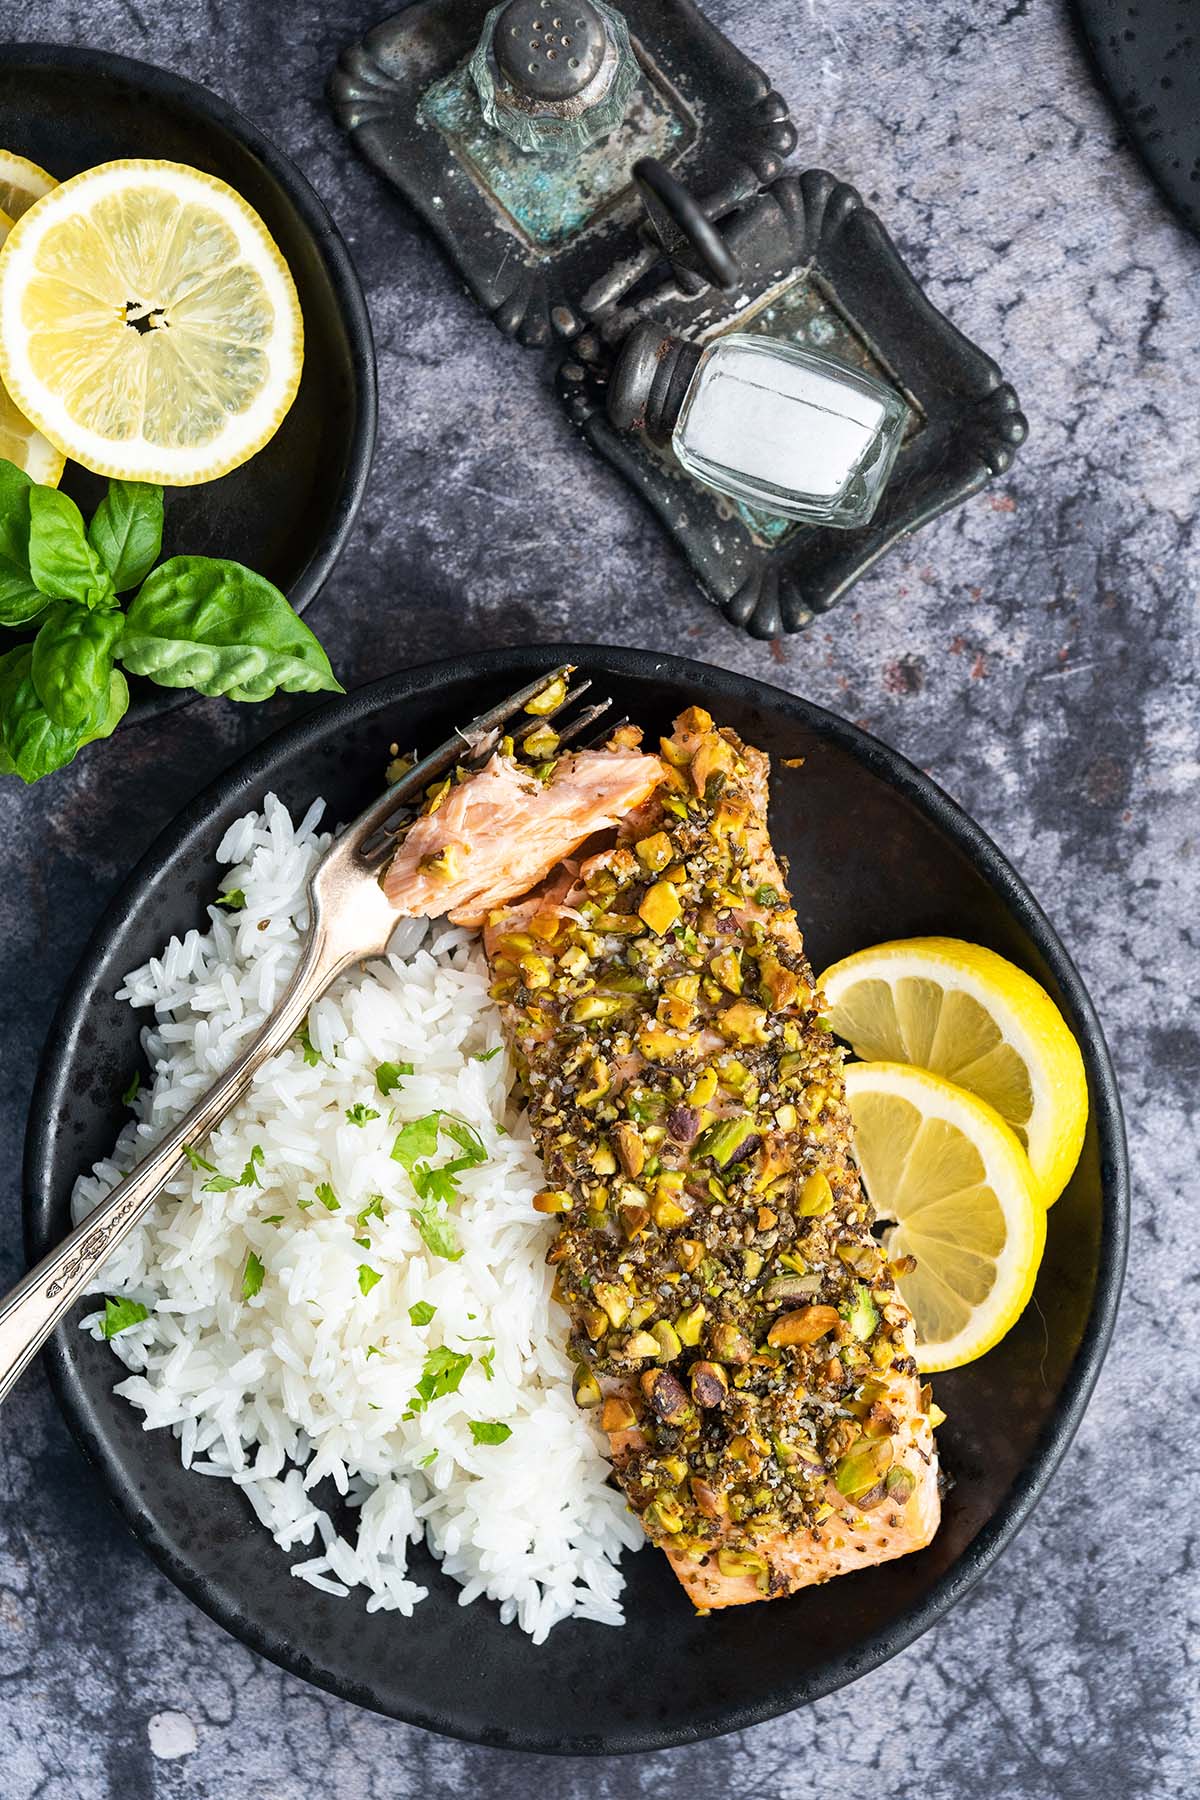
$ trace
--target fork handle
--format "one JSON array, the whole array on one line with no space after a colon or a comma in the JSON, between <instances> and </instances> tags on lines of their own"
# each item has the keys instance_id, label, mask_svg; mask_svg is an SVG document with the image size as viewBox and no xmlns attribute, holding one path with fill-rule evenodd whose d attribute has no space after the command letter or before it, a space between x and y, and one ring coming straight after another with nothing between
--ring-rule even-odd
<instances>
[{"instance_id":1,"label":"fork handle","mask_svg":"<svg viewBox=\"0 0 1200 1800\"><path fill-rule=\"evenodd\" d=\"M276 1009L217 1083L182 1118L163 1141L114 1188L104 1202L13 1288L0 1307L0 1401L4 1400L59 1320L91 1283L98 1268L143 1219L165 1185L185 1164L184 1145L203 1142L245 1093L260 1065L289 1042L313 1003L356 957L335 947L318 916L303 949L300 962Z\"/></svg>"}]
</instances>

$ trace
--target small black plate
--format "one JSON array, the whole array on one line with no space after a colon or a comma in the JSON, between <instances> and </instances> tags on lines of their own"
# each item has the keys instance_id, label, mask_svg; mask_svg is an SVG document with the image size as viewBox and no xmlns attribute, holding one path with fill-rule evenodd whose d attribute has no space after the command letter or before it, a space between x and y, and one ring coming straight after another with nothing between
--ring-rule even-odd
<instances>
[{"instance_id":1,"label":"small black plate","mask_svg":"<svg viewBox=\"0 0 1200 1800\"><path fill-rule=\"evenodd\" d=\"M1136 150L1182 221L1200 237L1200 11L1193 0L1075 0L1077 15L1107 93Z\"/></svg>"},{"instance_id":2,"label":"small black plate","mask_svg":"<svg viewBox=\"0 0 1200 1800\"><path fill-rule=\"evenodd\" d=\"M163 552L233 557L272 579L301 612L319 591L345 543L364 491L374 445L377 416L376 371L371 328L362 289L345 244L323 204L300 171L238 112L203 87L155 66L106 53L51 44L0 44L0 109L4 145L63 179L109 159L142 157L186 163L226 180L257 210L291 268L306 329L304 371L295 401L275 436L250 462L215 482L167 491ZM185 702L194 695L135 680L129 718L145 718ZM62 488L89 512L104 491L104 482L69 462Z\"/></svg>"},{"instance_id":3,"label":"small black plate","mask_svg":"<svg viewBox=\"0 0 1200 1800\"><path fill-rule=\"evenodd\" d=\"M65 1233L73 1178L110 1147L125 1116L119 1097L139 1056L137 1015L112 998L123 976L176 934L200 924L217 882L213 854L227 826L271 789L295 810L321 792L334 819L350 817L371 797L389 742L428 745L540 669L570 659L651 735L695 701L773 754L772 821L774 844L790 857L795 895L814 967L883 938L929 933L961 934L1016 960L1050 989L1080 1042L1088 1072L1092 1114L1079 1168L1053 1212L1034 1302L1000 1345L973 1366L935 1378L936 1396L949 1415L939 1437L953 1482L938 1535L925 1551L774 1603L697 1618L661 1556L649 1550L628 1559L624 1630L569 1620L539 1649L484 1601L460 1609L457 1588L422 1551L413 1563L431 1591L410 1622L319 1593L293 1578L232 1486L184 1472L169 1432L144 1433L141 1415L111 1393L118 1371L110 1352L66 1322L47 1347L50 1376L71 1427L129 1524L172 1579L240 1639L292 1671L354 1702L446 1734L509 1748L577 1754L648 1751L751 1725L829 1692L908 1645L991 1567L1042 1493L1078 1424L1112 1333L1125 1257L1129 1210L1127 1164L1119 1100L1101 1028L1075 968L1038 905L989 839L945 794L901 757L847 722L772 687L692 662L635 650L563 645L480 654L391 677L318 709L226 773L157 840L98 926L60 1006L37 1081L27 1143L25 1212L28 1252L39 1258Z\"/></svg>"}]
</instances>

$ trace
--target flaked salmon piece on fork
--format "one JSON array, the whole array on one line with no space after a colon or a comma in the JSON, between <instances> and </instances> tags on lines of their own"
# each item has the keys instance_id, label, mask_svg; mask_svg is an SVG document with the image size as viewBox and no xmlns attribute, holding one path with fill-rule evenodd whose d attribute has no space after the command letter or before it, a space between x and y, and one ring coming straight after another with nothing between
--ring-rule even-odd
<instances>
[{"instance_id":1,"label":"flaked salmon piece on fork","mask_svg":"<svg viewBox=\"0 0 1200 1800\"><path fill-rule=\"evenodd\" d=\"M840 1050L828 1030L767 824L767 758L693 707L662 742L657 778L615 821L571 807L581 857L551 866L545 856L556 829L552 786L514 796L499 851L471 835L488 815L460 800L455 829L495 874L452 902L460 918L486 917L485 943L507 1038L515 1053L548 1185L533 1204L561 1222L549 1256L570 1320L576 1399L599 1408L619 1484L697 1607L706 1610L768 1598L924 1547L940 1523L939 1479L928 1392L918 1381L913 1321L880 1245L853 1158ZM446 910L416 878L420 857L388 889L404 910ZM523 899L511 873L539 870Z\"/></svg>"},{"instance_id":2,"label":"flaked salmon piece on fork","mask_svg":"<svg viewBox=\"0 0 1200 1800\"><path fill-rule=\"evenodd\" d=\"M628 740L636 735L625 728L619 743L605 750L585 750L560 758L546 781L513 756L495 754L479 772L447 788L435 809L420 816L411 826L385 876L383 889L392 902L414 917L448 916L457 924L481 926L489 910L530 890L596 831L610 830L644 801L664 776L660 759L640 753Z\"/></svg>"}]
</instances>

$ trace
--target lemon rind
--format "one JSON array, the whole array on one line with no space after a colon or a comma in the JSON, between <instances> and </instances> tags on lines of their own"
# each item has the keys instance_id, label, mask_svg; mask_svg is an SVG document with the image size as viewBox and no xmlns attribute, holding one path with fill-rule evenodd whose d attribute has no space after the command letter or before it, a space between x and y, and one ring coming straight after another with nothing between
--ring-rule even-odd
<instances>
[{"instance_id":1,"label":"lemon rind","mask_svg":"<svg viewBox=\"0 0 1200 1800\"><path fill-rule=\"evenodd\" d=\"M1052 1120L1039 1129L1039 1143L1030 1149L1030 1160L1043 1205L1050 1206L1060 1197L1079 1159L1088 1119L1088 1088L1082 1055L1058 1007L1034 977L992 950L959 939L933 936L885 942L835 962L818 978L831 1012L836 1012L839 992L844 992L847 982L878 978L891 982L906 975L927 977L938 968L951 974L955 986L972 997L995 1017L1005 1038L1032 1072L1040 1071L1046 1079L1034 1085L1035 1106L1053 1107Z\"/></svg>"},{"instance_id":2,"label":"lemon rind","mask_svg":"<svg viewBox=\"0 0 1200 1800\"><path fill-rule=\"evenodd\" d=\"M1007 1225L1019 1228L997 1263L997 1287L1003 1277L1002 1305L988 1298L988 1323L981 1329L964 1328L955 1338L932 1344L918 1342L915 1355L921 1373L935 1373L972 1363L996 1345L1020 1318L1033 1292L1045 1245L1046 1215L1027 1156L1015 1134L997 1112L984 1101L936 1075L906 1064L857 1062L846 1065L846 1095L852 1111L855 1091L889 1092L919 1107L923 1117L942 1119L962 1130L968 1120L974 1129L964 1130L982 1157L989 1184L1000 1200ZM1005 1192L1027 1203L1014 1208L1005 1204Z\"/></svg>"}]
</instances>

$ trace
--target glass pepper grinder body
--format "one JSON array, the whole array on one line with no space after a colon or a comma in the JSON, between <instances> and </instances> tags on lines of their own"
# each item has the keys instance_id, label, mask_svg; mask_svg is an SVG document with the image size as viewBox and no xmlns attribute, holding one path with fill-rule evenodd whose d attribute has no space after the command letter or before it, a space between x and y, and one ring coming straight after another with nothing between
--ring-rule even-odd
<instances>
[{"instance_id":1,"label":"glass pepper grinder body","mask_svg":"<svg viewBox=\"0 0 1200 1800\"><path fill-rule=\"evenodd\" d=\"M816 352L753 334L729 333L701 348L648 323L631 332L613 375L609 397L609 416L620 429L641 428L655 443L668 443L682 468L700 484L767 512L820 525L854 529L870 521L901 445L908 410L900 394L882 382Z\"/></svg>"}]
</instances>

